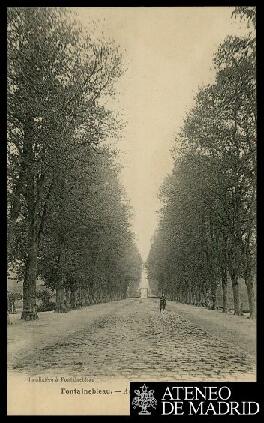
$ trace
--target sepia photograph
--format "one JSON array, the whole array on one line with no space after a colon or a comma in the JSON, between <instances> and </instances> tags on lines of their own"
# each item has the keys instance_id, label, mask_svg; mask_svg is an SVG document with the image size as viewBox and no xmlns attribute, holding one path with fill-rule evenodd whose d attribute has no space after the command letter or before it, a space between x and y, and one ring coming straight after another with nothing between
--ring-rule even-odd
<instances>
[{"instance_id":1,"label":"sepia photograph","mask_svg":"<svg viewBox=\"0 0 264 423\"><path fill-rule=\"evenodd\" d=\"M256 382L256 8L251 6L187 7L36 7L7 7L7 399L8 415L129 415L129 381L169 381Z\"/></svg>"}]
</instances>

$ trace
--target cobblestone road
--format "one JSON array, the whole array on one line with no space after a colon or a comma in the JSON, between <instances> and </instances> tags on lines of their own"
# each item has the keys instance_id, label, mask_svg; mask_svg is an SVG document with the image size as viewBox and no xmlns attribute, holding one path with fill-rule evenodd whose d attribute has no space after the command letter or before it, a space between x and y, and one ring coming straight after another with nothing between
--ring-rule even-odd
<instances>
[{"instance_id":1,"label":"cobblestone road","mask_svg":"<svg viewBox=\"0 0 264 423\"><path fill-rule=\"evenodd\" d=\"M141 301L136 299L125 302L110 314L98 318L92 321L87 320L87 326L81 328L49 345L44 346L33 352L16 359L12 366L14 370L32 375L51 374L82 374L94 376L121 377L132 379L141 379L190 380L194 379L205 380L211 379L218 380L237 380L255 374L255 357L234 344L213 335L168 307L164 314L159 313L157 300L150 299Z\"/></svg>"}]
</instances>

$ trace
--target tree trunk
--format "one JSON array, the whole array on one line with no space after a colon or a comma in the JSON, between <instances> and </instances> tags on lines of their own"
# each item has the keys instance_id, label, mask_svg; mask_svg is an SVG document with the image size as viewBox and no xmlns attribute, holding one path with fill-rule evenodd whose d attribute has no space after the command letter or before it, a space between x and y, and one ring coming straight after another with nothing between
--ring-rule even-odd
<instances>
[{"instance_id":1,"label":"tree trunk","mask_svg":"<svg viewBox=\"0 0 264 423\"><path fill-rule=\"evenodd\" d=\"M66 277L64 272L65 262L65 247L64 240L63 236L60 236L60 252L58 258L58 270L57 274L56 293L56 303L55 312L59 313L63 313L67 311L65 303L65 287L67 286L67 282Z\"/></svg>"},{"instance_id":2,"label":"tree trunk","mask_svg":"<svg viewBox=\"0 0 264 423\"><path fill-rule=\"evenodd\" d=\"M236 275L232 275L231 280L232 278L233 301L234 299L234 314L236 315L240 315L241 312L240 307L239 289L238 276Z\"/></svg>"},{"instance_id":3,"label":"tree trunk","mask_svg":"<svg viewBox=\"0 0 264 423\"><path fill-rule=\"evenodd\" d=\"M246 283L248 299L250 314L250 318L252 319L256 317L255 304L255 295L254 290L253 281L252 277L249 277L245 279L245 283Z\"/></svg>"},{"instance_id":4,"label":"tree trunk","mask_svg":"<svg viewBox=\"0 0 264 423\"><path fill-rule=\"evenodd\" d=\"M222 289L223 307L223 313L227 313L227 275L226 271L223 271L222 274Z\"/></svg>"},{"instance_id":5,"label":"tree trunk","mask_svg":"<svg viewBox=\"0 0 264 423\"><path fill-rule=\"evenodd\" d=\"M211 296L210 300L211 304L211 310L215 310L216 308L217 299L216 297L217 285L214 281L211 287L211 293L210 298Z\"/></svg>"},{"instance_id":6,"label":"tree trunk","mask_svg":"<svg viewBox=\"0 0 264 423\"><path fill-rule=\"evenodd\" d=\"M216 295L213 294L211 301L212 301L211 306L211 310L216 310Z\"/></svg>"},{"instance_id":7,"label":"tree trunk","mask_svg":"<svg viewBox=\"0 0 264 423\"><path fill-rule=\"evenodd\" d=\"M84 306L86 305L86 292L85 288L82 287L81 290L81 305Z\"/></svg>"},{"instance_id":8,"label":"tree trunk","mask_svg":"<svg viewBox=\"0 0 264 423\"><path fill-rule=\"evenodd\" d=\"M85 301L84 305L87 306L89 305L89 292L87 288L86 287L85 294Z\"/></svg>"},{"instance_id":9,"label":"tree trunk","mask_svg":"<svg viewBox=\"0 0 264 423\"><path fill-rule=\"evenodd\" d=\"M11 324L10 315L9 317L10 307L10 302L9 295L7 292L7 324Z\"/></svg>"},{"instance_id":10,"label":"tree trunk","mask_svg":"<svg viewBox=\"0 0 264 423\"><path fill-rule=\"evenodd\" d=\"M77 293L76 289L71 289L70 296L70 300L71 308L74 309L76 308L76 293Z\"/></svg>"},{"instance_id":11,"label":"tree trunk","mask_svg":"<svg viewBox=\"0 0 264 423\"><path fill-rule=\"evenodd\" d=\"M78 287L77 292L77 306L79 309L82 305L82 294L81 287Z\"/></svg>"},{"instance_id":12,"label":"tree trunk","mask_svg":"<svg viewBox=\"0 0 264 423\"><path fill-rule=\"evenodd\" d=\"M56 307L55 311L59 313L65 312L65 304L64 306L65 293L63 285L62 284L56 288Z\"/></svg>"},{"instance_id":13,"label":"tree trunk","mask_svg":"<svg viewBox=\"0 0 264 423\"><path fill-rule=\"evenodd\" d=\"M68 309L72 308L71 307L70 297L71 291L68 289L65 290L66 304Z\"/></svg>"},{"instance_id":14,"label":"tree trunk","mask_svg":"<svg viewBox=\"0 0 264 423\"><path fill-rule=\"evenodd\" d=\"M33 235L29 249L28 256L26 262L25 276L23 286L23 309L21 319L28 320L34 320L38 319L36 301L36 290L37 268L37 261L38 245L37 241Z\"/></svg>"}]
</instances>

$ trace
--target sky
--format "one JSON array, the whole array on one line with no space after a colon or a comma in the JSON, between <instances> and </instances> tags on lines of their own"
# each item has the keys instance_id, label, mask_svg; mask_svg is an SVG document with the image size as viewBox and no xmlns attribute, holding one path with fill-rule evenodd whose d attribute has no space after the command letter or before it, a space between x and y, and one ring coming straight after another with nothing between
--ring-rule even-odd
<instances>
[{"instance_id":1,"label":"sky","mask_svg":"<svg viewBox=\"0 0 264 423\"><path fill-rule=\"evenodd\" d=\"M83 25L111 38L119 45L123 53L126 71L116 84L117 95L111 107L121 113L126 125L117 144L120 151L119 160L122 165L121 180L133 209L133 226L138 247L144 261L148 255L153 234L158 223L158 212L160 205L158 198L159 189L165 177L172 170L171 149L176 135L181 127L185 116L192 106L198 88L214 80L214 72L212 62L214 52L227 35L239 35L244 33L246 28L244 23L237 19L231 18L232 7L160 7L108 8L98 7L86 8L73 8Z\"/></svg>"}]
</instances>

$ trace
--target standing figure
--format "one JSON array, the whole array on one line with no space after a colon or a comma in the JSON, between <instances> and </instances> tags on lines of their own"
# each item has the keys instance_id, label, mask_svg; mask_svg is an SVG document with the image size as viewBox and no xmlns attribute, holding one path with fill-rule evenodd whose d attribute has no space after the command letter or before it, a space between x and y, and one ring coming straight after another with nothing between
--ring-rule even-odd
<instances>
[{"instance_id":1,"label":"standing figure","mask_svg":"<svg viewBox=\"0 0 264 423\"><path fill-rule=\"evenodd\" d=\"M163 293L160 299L160 312L164 310L165 310L166 306L166 299Z\"/></svg>"}]
</instances>

